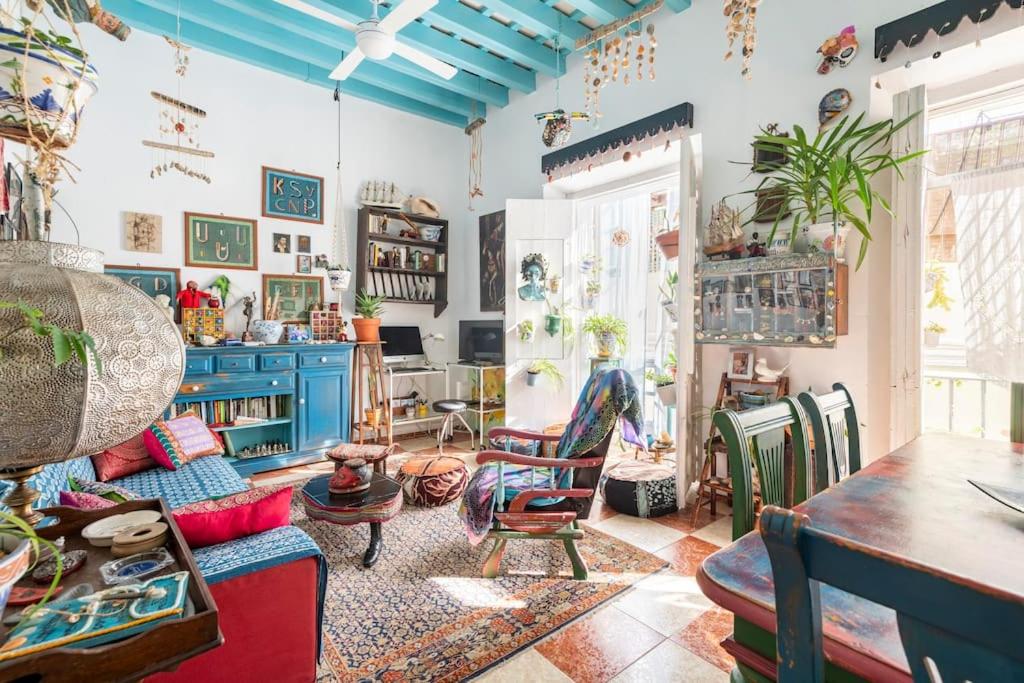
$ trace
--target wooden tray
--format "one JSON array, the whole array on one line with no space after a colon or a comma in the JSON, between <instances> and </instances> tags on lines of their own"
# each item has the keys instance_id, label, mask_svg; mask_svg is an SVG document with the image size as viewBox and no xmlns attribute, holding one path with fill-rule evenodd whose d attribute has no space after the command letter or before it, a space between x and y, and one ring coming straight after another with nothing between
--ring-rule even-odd
<instances>
[{"instance_id":1,"label":"wooden tray","mask_svg":"<svg viewBox=\"0 0 1024 683\"><path fill-rule=\"evenodd\" d=\"M46 508L40 512L59 519L57 523L38 530L40 537L51 540L64 536L66 550L82 549L88 551L88 559L81 569L61 581L61 585L69 587L86 581L98 589L107 587L99 573L100 565L114 558L109 549L92 546L80 534L81 529L99 519L136 510L157 510L169 527L166 549L175 559L175 563L161 570L157 576L183 570L190 572L188 592L194 607L194 615L161 623L126 639L89 648L56 648L0 663L0 681L23 679L52 683L88 680L103 681L136 681L157 672L174 670L181 662L223 644L223 637L219 630L216 605L187 545L169 510L161 499L131 501L103 510L81 510L65 507ZM28 573L17 585L39 587ZM24 608L8 606L3 616ZM10 627L0 626L4 639Z\"/></svg>"}]
</instances>

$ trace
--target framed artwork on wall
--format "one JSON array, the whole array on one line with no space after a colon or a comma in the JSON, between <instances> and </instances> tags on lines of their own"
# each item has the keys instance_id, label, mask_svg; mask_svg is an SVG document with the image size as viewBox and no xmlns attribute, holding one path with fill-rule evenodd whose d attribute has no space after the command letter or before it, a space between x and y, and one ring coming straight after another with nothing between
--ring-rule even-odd
<instances>
[{"instance_id":1,"label":"framed artwork on wall","mask_svg":"<svg viewBox=\"0 0 1024 683\"><path fill-rule=\"evenodd\" d=\"M125 211L123 215L124 237L124 246L125 250L152 253L162 253L162 216L153 214Z\"/></svg>"},{"instance_id":2,"label":"framed artwork on wall","mask_svg":"<svg viewBox=\"0 0 1024 683\"><path fill-rule=\"evenodd\" d=\"M296 256L296 272L303 274L307 274L311 273L312 267L312 258L310 255L300 254Z\"/></svg>"},{"instance_id":3,"label":"framed artwork on wall","mask_svg":"<svg viewBox=\"0 0 1024 683\"><path fill-rule=\"evenodd\" d=\"M279 233L272 233L272 249L274 253L279 253L284 254L291 253L291 237L289 234Z\"/></svg>"},{"instance_id":4,"label":"framed artwork on wall","mask_svg":"<svg viewBox=\"0 0 1024 683\"><path fill-rule=\"evenodd\" d=\"M254 270L258 270L257 221L253 219L185 212L185 266Z\"/></svg>"},{"instance_id":5,"label":"framed artwork on wall","mask_svg":"<svg viewBox=\"0 0 1024 683\"><path fill-rule=\"evenodd\" d=\"M296 235L296 251L299 253L307 254L311 253L311 237L308 235Z\"/></svg>"},{"instance_id":6,"label":"framed artwork on wall","mask_svg":"<svg viewBox=\"0 0 1024 683\"><path fill-rule=\"evenodd\" d=\"M266 217L322 224L324 221L323 214L324 182L322 177L263 166L261 174L262 180L262 215Z\"/></svg>"},{"instance_id":7,"label":"framed artwork on wall","mask_svg":"<svg viewBox=\"0 0 1024 683\"><path fill-rule=\"evenodd\" d=\"M738 380L752 380L754 375L755 355L754 349L750 348L733 348L729 350L729 363L727 371L728 378Z\"/></svg>"},{"instance_id":8,"label":"framed artwork on wall","mask_svg":"<svg viewBox=\"0 0 1024 683\"><path fill-rule=\"evenodd\" d=\"M479 217L480 273L480 308L481 312L505 311L505 210Z\"/></svg>"},{"instance_id":9,"label":"framed artwork on wall","mask_svg":"<svg viewBox=\"0 0 1024 683\"><path fill-rule=\"evenodd\" d=\"M112 275L140 289L150 297L154 297L161 294L168 296L175 309L175 321L180 323L180 311L174 304L178 292L181 287L180 269L175 268L111 265L105 265L104 270L105 274Z\"/></svg>"},{"instance_id":10,"label":"framed artwork on wall","mask_svg":"<svg viewBox=\"0 0 1024 683\"><path fill-rule=\"evenodd\" d=\"M262 278L263 288L263 301L268 303L275 295L279 295L280 309L280 318L282 322L305 323L309 320L308 311L314 306L323 302L323 278L318 276L264 274Z\"/></svg>"}]
</instances>

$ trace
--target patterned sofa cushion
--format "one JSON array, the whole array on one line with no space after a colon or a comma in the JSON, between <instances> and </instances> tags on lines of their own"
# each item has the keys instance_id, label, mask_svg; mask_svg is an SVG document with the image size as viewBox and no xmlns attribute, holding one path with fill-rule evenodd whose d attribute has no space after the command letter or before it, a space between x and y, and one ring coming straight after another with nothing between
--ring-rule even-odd
<instances>
[{"instance_id":1,"label":"patterned sofa cushion","mask_svg":"<svg viewBox=\"0 0 1024 683\"><path fill-rule=\"evenodd\" d=\"M321 551L314 541L302 530L294 526L284 526L257 534L211 546L195 549L193 552L197 565L209 585L252 572L308 557L321 557Z\"/></svg>"},{"instance_id":2,"label":"patterned sofa cushion","mask_svg":"<svg viewBox=\"0 0 1024 683\"><path fill-rule=\"evenodd\" d=\"M186 504L233 494L247 490L248 486L229 463L220 457L211 456L197 459L173 471L161 468L157 468L140 472L115 480L116 484L133 491L143 498L164 498L170 508L176 508Z\"/></svg>"}]
</instances>

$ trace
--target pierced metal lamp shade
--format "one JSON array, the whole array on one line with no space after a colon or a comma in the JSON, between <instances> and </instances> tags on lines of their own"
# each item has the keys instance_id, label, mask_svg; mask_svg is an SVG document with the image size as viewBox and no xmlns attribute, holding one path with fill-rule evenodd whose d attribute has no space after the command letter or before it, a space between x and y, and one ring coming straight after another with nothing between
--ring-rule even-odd
<instances>
[{"instance_id":1,"label":"pierced metal lamp shade","mask_svg":"<svg viewBox=\"0 0 1024 683\"><path fill-rule=\"evenodd\" d=\"M70 245L30 241L0 241L0 300L23 301L44 311L44 322L85 331L93 337L103 370L72 361L55 368L51 342L26 328L21 313L11 308L0 312L0 468L24 468L67 460L76 456L92 454L121 443L145 430L168 407L179 387L184 369L184 343L175 325L144 292L112 276L102 274L103 252Z\"/></svg>"}]
</instances>

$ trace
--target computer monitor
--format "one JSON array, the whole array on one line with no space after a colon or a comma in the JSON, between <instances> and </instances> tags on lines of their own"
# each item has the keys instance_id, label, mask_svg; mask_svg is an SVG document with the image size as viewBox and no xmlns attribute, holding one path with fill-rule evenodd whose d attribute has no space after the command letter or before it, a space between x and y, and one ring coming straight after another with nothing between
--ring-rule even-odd
<instances>
[{"instance_id":1,"label":"computer monitor","mask_svg":"<svg viewBox=\"0 0 1024 683\"><path fill-rule=\"evenodd\" d=\"M460 361L475 362L504 363L504 320L490 320L468 321L459 321L459 357Z\"/></svg>"},{"instance_id":2,"label":"computer monitor","mask_svg":"<svg viewBox=\"0 0 1024 683\"><path fill-rule=\"evenodd\" d=\"M422 342L422 337L419 326L380 326L380 338L383 343L383 354L385 363L416 362L426 362L426 357Z\"/></svg>"}]
</instances>

